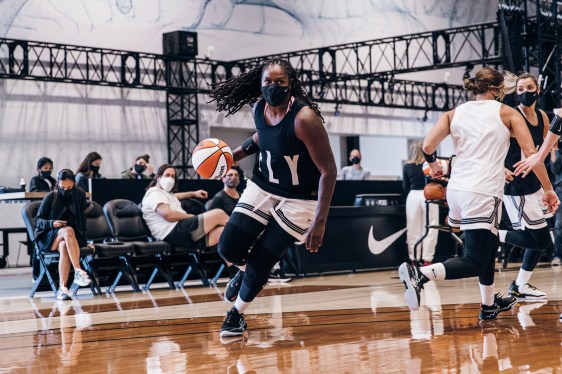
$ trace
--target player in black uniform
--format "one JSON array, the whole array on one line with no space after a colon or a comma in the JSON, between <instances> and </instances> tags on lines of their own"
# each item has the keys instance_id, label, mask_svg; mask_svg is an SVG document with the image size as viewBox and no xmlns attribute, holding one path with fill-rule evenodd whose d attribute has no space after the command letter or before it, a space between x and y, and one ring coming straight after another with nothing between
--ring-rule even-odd
<instances>
[{"instance_id":1,"label":"player in black uniform","mask_svg":"<svg viewBox=\"0 0 562 374\"><path fill-rule=\"evenodd\" d=\"M533 271L541 257L543 252L552 242L547 221L546 208L542 202L543 192L539 181L534 173L525 178L513 175L514 165L521 160L522 150L513 136L510 141L510 146L505 161L506 184L504 190L504 205L515 231L499 230L500 241L525 248L522 266L516 279L512 283L508 293L521 301L546 299L547 294L528 283ZM545 112L535 107L540 91L536 78L532 74L524 73L517 78L516 89L520 103L516 109L523 117L532 136L535 147L541 146L548 130L544 124L549 122Z\"/></svg>"},{"instance_id":2,"label":"player in black uniform","mask_svg":"<svg viewBox=\"0 0 562 374\"><path fill-rule=\"evenodd\" d=\"M239 76L213 86L210 96L217 104L217 110L233 114L247 104L253 107L254 120L257 132L233 152L235 161L257 153L252 177L242 195L220 238L218 251L224 259L237 265L241 271L228 283L224 299L235 300L234 305L228 312L221 329L221 337L242 335L247 328L243 313L267 282L270 271L286 250L295 242L304 241L309 252L317 252L322 243L330 203L334 190L337 173L334 159L318 105L312 102L304 90L295 70L287 60L271 59ZM263 232L250 251L253 241Z\"/></svg>"}]
</instances>

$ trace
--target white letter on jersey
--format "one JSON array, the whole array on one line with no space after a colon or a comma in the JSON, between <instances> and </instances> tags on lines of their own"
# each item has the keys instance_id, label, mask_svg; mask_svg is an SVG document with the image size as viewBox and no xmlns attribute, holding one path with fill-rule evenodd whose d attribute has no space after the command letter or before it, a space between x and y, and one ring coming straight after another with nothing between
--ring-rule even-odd
<instances>
[{"instance_id":1,"label":"white letter on jersey","mask_svg":"<svg viewBox=\"0 0 562 374\"><path fill-rule=\"evenodd\" d=\"M295 185L299 185L299 180L297 170L297 166L299 155L296 155L291 158L290 156L284 156L285 159L290 169L292 178L292 184Z\"/></svg>"},{"instance_id":2,"label":"white letter on jersey","mask_svg":"<svg viewBox=\"0 0 562 374\"><path fill-rule=\"evenodd\" d=\"M268 171L269 178L269 182L277 184L279 184L279 180L275 178L274 179L273 172L271 166L271 155L269 151L266 151L267 156L266 163L267 167L269 172Z\"/></svg>"}]
</instances>

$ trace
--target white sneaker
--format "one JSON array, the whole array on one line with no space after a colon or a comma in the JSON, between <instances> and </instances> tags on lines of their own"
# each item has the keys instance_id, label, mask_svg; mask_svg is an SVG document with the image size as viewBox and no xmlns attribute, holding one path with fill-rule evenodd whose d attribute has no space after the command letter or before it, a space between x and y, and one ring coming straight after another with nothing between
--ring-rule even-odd
<instances>
[{"instance_id":1,"label":"white sneaker","mask_svg":"<svg viewBox=\"0 0 562 374\"><path fill-rule=\"evenodd\" d=\"M63 301L68 300L72 300L72 296L68 288L61 286L60 285L58 291L57 289L57 294L56 296L57 300L61 300Z\"/></svg>"},{"instance_id":2,"label":"white sneaker","mask_svg":"<svg viewBox=\"0 0 562 374\"><path fill-rule=\"evenodd\" d=\"M76 270L75 272L74 283L82 287L89 286L91 282L91 280L86 272L82 270Z\"/></svg>"},{"instance_id":3,"label":"white sneaker","mask_svg":"<svg viewBox=\"0 0 562 374\"><path fill-rule=\"evenodd\" d=\"M562 261L560 257L556 256L552 259L551 264L553 266L560 266Z\"/></svg>"},{"instance_id":4,"label":"white sneaker","mask_svg":"<svg viewBox=\"0 0 562 374\"><path fill-rule=\"evenodd\" d=\"M518 286L515 283L515 281L513 281L510 287L509 292L510 295L516 298L520 301L529 300L543 300L547 299L547 294L534 286L528 283Z\"/></svg>"}]
</instances>

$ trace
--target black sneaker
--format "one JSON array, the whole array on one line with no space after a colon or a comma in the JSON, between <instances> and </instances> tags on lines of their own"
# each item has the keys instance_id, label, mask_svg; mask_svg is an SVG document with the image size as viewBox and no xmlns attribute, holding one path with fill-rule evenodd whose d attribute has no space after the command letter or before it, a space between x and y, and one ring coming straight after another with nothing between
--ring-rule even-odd
<instances>
[{"instance_id":1,"label":"black sneaker","mask_svg":"<svg viewBox=\"0 0 562 374\"><path fill-rule=\"evenodd\" d=\"M225 290L224 297L225 301L230 302L234 302L236 299L239 293L241 286L244 273L243 271L239 270L237 274L231 279L227 285Z\"/></svg>"},{"instance_id":2,"label":"black sneaker","mask_svg":"<svg viewBox=\"0 0 562 374\"><path fill-rule=\"evenodd\" d=\"M491 306L481 304L481 309L479 317L482 320L488 320L495 319L500 312L507 311L511 309L517 302L517 298L510 296L503 298L500 292L494 295L494 304Z\"/></svg>"},{"instance_id":3,"label":"black sneaker","mask_svg":"<svg viewBox=\"0 0 562 374\"><path fill-rule=\"evenodd\" d=\"M238 336L242 335L247 329L247 325L244 318L244 315L239 313L235 307L232 307L227 313L226 317L221 327L220 333L220 337Z\"/></svg>"},{"instance_id":4,"label":"black sneaker","mask_svg":"<svg viewBox=\"0 0 562 374\"><path fill-rule=\"evenodd\" d=\"M400 265L398 271L400 280L404 283L405 289L404 295L406 303L410 309L410 310L415 311L419 309L420 305L420 295L423 284L429 281L427 277L420 272L418 266L413 266L406 262L405 262Z\"/></svg>"},{"instance_id":5,"label":"black sneaker","mask_svg":"<svg viewBox=\"0 0 562 374\"><path fill-rule=\"evenodd\" d=\"M279 269L276 269L271 271L268 280L268 282L277 283L286 283L291 281L293 279L290 277L288 277L281 273Z\"/></svg>"}]
</instances>

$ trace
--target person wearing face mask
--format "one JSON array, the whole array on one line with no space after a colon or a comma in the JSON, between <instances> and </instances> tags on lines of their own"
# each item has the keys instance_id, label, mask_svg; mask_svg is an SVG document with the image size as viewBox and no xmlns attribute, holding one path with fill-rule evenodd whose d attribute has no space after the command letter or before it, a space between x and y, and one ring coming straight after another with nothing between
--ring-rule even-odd
<instances>
[{"instance_id":1,"label":"person wearing face mask","mask_svg":"<svg viewBox=\"0 0 562 374\"><path fill-rule=\"evenodd\" d=\"M500 293L495 293L495 263L498 246L498 230L504 194L505 178L504 167L510 144L510 136L514 135L522 152L528 157L537 152L531 135L523 117L514 109L501 103L505 95L504 76L493 68L481 68L474 77L464 79L464 89L473 94L474 100L462 104L444 114L426 136L422 148L425 159L429 166L431 177L438 178L443 176L443 165L437 161L437 147L447 136L451 135L456 155L447 188L448 217L449 225L463 230L465 236L464 255L422 267L405 262L400 265L398 274L406 289L404 295L407 304L411 310L419 310L421 291L426 282L478 277L481 300L480 319L485 320L496 319L499 313L510 310L517 302L514 296L503 297ZM543 163L535 172L544 189L541 198L548 211L555 212L560 204L548 176L546 168Z\"/></svg>"},{"instance_id":2,"label":"person wearing face mask","mask_svg":"<svg viewBox=\"0 0 562 374\"><path fill-rule=\"evenodd\" d=\"M31 192L48 192L53 191L55 187L56 181L51 175L53 168L53 162L50 158L46 157L41 157L37 163L37 169L38 175L31 178L29 190Z\"/></svg>"},{"instance_id":3,"label":"person wearing face mask","mask_svg":"<svg viewBox=\"0 0 562 374\"><path fill-rule=\"evenodd\" d=\"M154 178L153 167L149 162L150 156L147 154L137 157L131 169L124 171L121 175L121 179L150 179Z\"/></svg>"},{"instance_id":4,"label":"person wearing face mask","mask_svg":"<svg viewBox=\"0 0 562 374\"><path fill-rule=\"evenodd\" d=\"M177 180L175 168L168 164L160 166L154 178L148 187L141 205L143 217L152 235L156 238L167 242L174 246L194 246L200 239L204 238L207 247L216 245L228 219L228 215L222 209L213 209L197 215L189 214L182 208L180 199L196 198L205 200L208 196L207 192L203 190L184 192L177 192Z\"/></svg>"},{"instance_id":5,"label":"person wearing face mask","mask_svg":"<svg viewBox=\"0 0 562 374\"><path fill-rule=\"evenodd\" d=\"M88 206L85 193L81 188L76 186L74 173L68 169L63 169L58 173L56 189L45 196L42 201L36 216L36 224L35 235L38 248L44 252L59 251L59 262L58 266L59 276L59 288L57 292L57 300L69 300L72 296L67 287L67 282L71 265L74 269L74 283L80 286L87 286L92 282L86 272L80 266L80 248L87 246L93 249L93 244L88 244L86 240L86 210Z\"/></svg>"},{"instance_id":6,"label":"person wearing face mask","mask_svg":"<svg viewBox=\"0 0 562 374\"><path fill-rule=\"evenodd\" d=\"M512 244L525 249L522 264L517 279L513 280L509 289L509 294L515 297L520 301L543 300L547 298L547 294L529 283L533 271L542 256L543 252L552 244L549 227L546 218L553 216L544 213L544 205L541 200L543 193L540 182L534 173L524 178L514 175L514 165L522 159L522 151L516 139L512 136L510 140L510 145L505 161L505 171L504 204L514 231L499 230L499 237L501 242ZM538 149L542 144L548 130L548 118L545 112L537 108L536 104L540 93L540 88L536 78L527 72L517 77L516 90L520 104L515 108L524 119L533 139L534 146Z\"/></svg>"},{"instance_id":7,"label":"person wearing face mask","mask_svg":"<svg viewBox=\"0 0 562 374\"><path fill-rule=\"evenodd\" d=\"M338 179L343 180L365 180L369 178L371 174L369 170L361 166L361 159L362 159L360 151L357 149L353 149L349 155L350 166L346 166L342 168L339 174Z\"/></svg>"},{"instance_id":8,"label":"person wearing face mask","mask_svg":"<svg viewBox=\"0 0 562 374\"><path fill-rule=\"evenodd\" d=\"M102 175L99 172L100 167L102 162L102 158L100 154L96 152L90 152L84 159L81 163L76 173L76 181L77 185L87 192L90 192L88 186L88 178L97 179L103 179Z\"/></svg>"},{"instance_id":9,"label":"person wearing face mask","mask_svg":"<svg viewBox=\"0 0 562 374\"><path fill-rule=\"evenodd\" d=\"M306 93L295 69L287 60L274 58L226 81L215 84L209 96L216 102L218 111L234 114L247 104L253 108L253 116L256 132L233 151L234 162L256 154L253 173L220 238L218 251L224 260L235 264L240 270L226 287L224 299L234 303L228 312L220 329L220 337L241 336L247 329L244 312L268 282L271 269L295 242L304 242L308 251L317 252L322 244L331 199L334 191L337 174L334 158L318 104L314 103Z\"/></svg>"}]
</instances>

